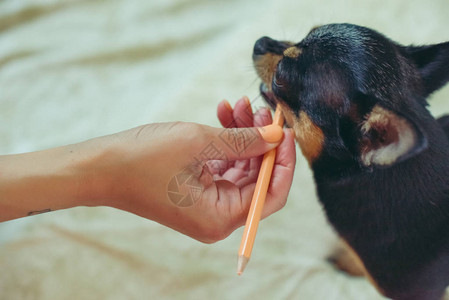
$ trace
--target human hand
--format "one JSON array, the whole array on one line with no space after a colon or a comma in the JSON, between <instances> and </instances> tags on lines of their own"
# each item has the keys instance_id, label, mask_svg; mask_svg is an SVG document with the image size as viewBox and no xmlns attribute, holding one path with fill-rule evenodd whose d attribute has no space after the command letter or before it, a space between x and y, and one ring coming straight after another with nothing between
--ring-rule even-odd
<instances>
[{"instance_id":1,"label":"human hand","mask_svg":"<svg viewBox=\"0 0 449 300\"><path fill-rule=\"evenodd\" d=\"M109 157L101 164L106 173L100 176L109 177L110 186L105 201L97 204L112 206L161 223L191 237L206 243L221 240L245 223L263 154L278 145L277 155L263 213L264 218L284 206L291 185L295 163L295 144L290 130L284 130L283 142L271 143L265 142L256 128L245 128L254 126L259 127L271 124L271 115L268 109L261 109L253 115L248 99L237 101L234 109L224 102L218 105L218 118L227 129L217 128L191 123L173 123L151 124L107 137L107 141L94 141L103 144L108 144L116 158Z\"/></svg>"},{"instance_id":2,"label":"human hand","mask_svg":"<svg viewBox=\"0 0 449 300\"><path fill-rule=\"evenodd\" d=\"M263 154L278 145L276 160L263 214L263 218L278 210L284 205L291 185L295 163L295 147L291 131L286 129L281 143L282 128L274 126L259 128L272 122L268 109L262 109L253 115L247 98L237 102L233 110L226 101L218 105L218 117L226 129L191 123L164 123L150 124L112 135L92 139L81 143L30 153L0 156L0 222L50 211L78 206L109 206L124 210L158 222L203 242L213 242L224 238L245 222ZM262 138L270 132L278 133L278 141L267 142Z\"/></svg>"}]
</instances>

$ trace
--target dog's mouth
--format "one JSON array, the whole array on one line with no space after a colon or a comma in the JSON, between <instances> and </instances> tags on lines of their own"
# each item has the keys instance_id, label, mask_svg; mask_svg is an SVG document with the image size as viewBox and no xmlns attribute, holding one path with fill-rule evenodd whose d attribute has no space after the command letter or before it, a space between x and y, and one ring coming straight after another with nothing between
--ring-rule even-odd
<instances>
[{"instance_id":1,"label":"dog's mouth","mask_svg":"<svg viewBox=\"0 0 449 300\"><path fill-rule=\"evenodd\" d=\"M260 93L261 95L271 108L274 110L276 107L277 102L273 92L267 85L266 83L262 82L259 87Z\"/></svg>"},{"instance_id":2,"label":"dog's mouth","mask_svg":"<svg viewBox=\"0 0 449 300\"><path fill-rule=\"evenodd\" d=\"M273 92L272 85L273 77L276 71L278 64L284 56L284 51L293 45L293 43L286 41L278 41L265 36L256 41L253 51L253 61L256 71L262 82L260 85L260 94L262 96L272 109L276 109L277 99Z\"/></svg>"}]
</instances>

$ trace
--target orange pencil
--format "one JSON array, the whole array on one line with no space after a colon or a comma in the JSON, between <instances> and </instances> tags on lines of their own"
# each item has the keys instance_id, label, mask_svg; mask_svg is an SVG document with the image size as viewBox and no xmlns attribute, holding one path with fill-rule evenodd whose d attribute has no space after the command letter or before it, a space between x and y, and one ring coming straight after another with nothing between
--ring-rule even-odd
<instances>
[{"instance_id":1,"label":"orange pencil","mask_svg":"<svg viewBox=\"0 0 449 300\"><path fill-rule=\"evenodd\" d=\"M237 274L241 275L247 264L250 258L257 231L269 185L276 156L276 149L272 149L264 155L256 185L245 227L238 255L238 269ZM278 104L275 113L273 123L282 127L284 122L284 119L280 108Z\"/></svg>"}]
</instances>

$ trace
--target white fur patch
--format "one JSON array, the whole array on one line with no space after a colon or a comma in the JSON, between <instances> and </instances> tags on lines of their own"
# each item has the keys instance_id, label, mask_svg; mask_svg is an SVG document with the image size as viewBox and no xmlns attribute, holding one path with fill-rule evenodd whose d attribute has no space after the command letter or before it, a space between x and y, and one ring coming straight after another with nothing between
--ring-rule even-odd
<instances>
[{"instance_id":1,"label":"white fur patch","mask_svg":"<svg viewBox=\"0 0 449 300\"><path fill-rule=\"evenodd\" d=\"M395 137L391 139L386 138L385 142L379 147L367 147L362 150L362 161L367 167L373 164L380 165L391 165L401 157L409 152L417 144L417 136L412 124L402 117L388 110L376 105L361 128L362 133L367 133L372 130L377 131L381 139L386 137L381 135L389 135Z\"/></svg>"}]
</instances>

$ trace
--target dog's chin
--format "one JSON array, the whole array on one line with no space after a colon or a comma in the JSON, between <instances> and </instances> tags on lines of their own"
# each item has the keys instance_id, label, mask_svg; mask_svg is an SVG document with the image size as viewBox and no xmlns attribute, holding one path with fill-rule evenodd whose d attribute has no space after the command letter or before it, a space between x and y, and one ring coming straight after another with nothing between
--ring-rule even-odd
<instances>
[{"instance_id":1,"label":"dog's chin","mask_svg":"<svg viewBox=\"0 0 449 300\"><path fill-rule=\"evenodd\" d=\"M274 95L272 91L266 84L262 82L260 85L260 93L261 95L264 99L267 104L274 110L276 109L277 102Z\"/></svg>"}]
</instances>

